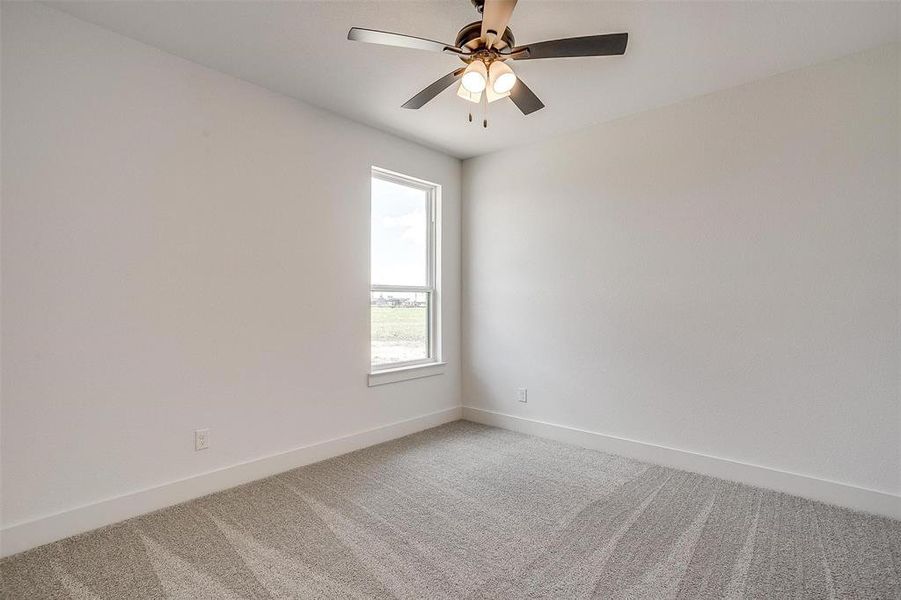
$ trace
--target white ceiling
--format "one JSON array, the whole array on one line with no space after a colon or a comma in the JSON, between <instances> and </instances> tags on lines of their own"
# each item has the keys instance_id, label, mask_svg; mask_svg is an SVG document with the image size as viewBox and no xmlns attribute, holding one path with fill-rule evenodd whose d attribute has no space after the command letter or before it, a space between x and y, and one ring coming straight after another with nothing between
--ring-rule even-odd
<instances>
[{"instance_id":1,"label":"white ceiling","mask_svg":"<svg viewBox=\"0 0 901 600\"><path fill-rule=\"evenodd\" d=\"M630 32L626 56L593 58L522 61L512 65L548 107L524 118L509 100L490 104L488 130L466 120L470 105L449 90L416 112L399 106L426 85L462 64L453 56L346 41L350 26L394 31L452 43L459 28L479 17L468 0L444 0L428 2L321 2L223 1L51 2L60 10L188 59L463 158L497 150L719 90L899 39L899 4L854 2L556 2L520 0L510 24L518 43L599 33Z\"/></svg>"}]
</instances>

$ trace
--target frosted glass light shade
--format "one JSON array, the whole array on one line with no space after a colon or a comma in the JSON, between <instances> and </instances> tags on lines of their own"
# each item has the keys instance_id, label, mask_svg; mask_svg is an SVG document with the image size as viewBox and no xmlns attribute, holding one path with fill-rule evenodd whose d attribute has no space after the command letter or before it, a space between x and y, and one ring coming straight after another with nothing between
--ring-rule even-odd
<instances>
[{"instance_id":1,"label":"frosted glass light shade","mask_svg":"<svg viewBox=\"0 0 901 600\"><path fill-rule=\"evenodd\" d=\"M484 92L488 103L492 103L493 102L510 96L510 91L500 94L496 93L490 85L489 85Z\"/></svg>"},{"instance_id":2,"label":"frosted glass light shade","mask_svg":"<svg viewBox=\"0 0 901 600\"><path fill-rule=\"evenodd\" d=\"M470 102L477 103L481 101L482 93L473 93L467 90L462 84L458 87L457 94L458 96Z\"/></svg>"},{"instance_id":3,"label":"frosted glass light shade","mask_svg":"<svg viewBox=\"0 0 901 600\"><path fill-rule=\"evenodd\" d=\"M480 60L473 60L465 70L462 79L462 86L468 91L475 94L481 93L485 89L487 82L487 69L484 63Z\"/></svg>"},{"instance_id":4,"label":"frosted glass light shade","mask_svg":"<svg viewBox=\"0 0 901 600\"><path fill-rule=\"evenodd\" d=\"M497 60L492 63L489 72L489 86L492 91L499 95L505 94L510 92L516 83L516 76L512 69L504 62Z\"/></svg>"}]
</instances>

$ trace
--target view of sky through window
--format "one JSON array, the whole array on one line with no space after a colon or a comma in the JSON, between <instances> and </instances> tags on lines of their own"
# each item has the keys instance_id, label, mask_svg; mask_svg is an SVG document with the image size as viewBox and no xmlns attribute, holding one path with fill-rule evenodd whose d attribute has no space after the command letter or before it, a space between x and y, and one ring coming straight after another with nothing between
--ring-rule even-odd
<instances>
[{"instance_id":1,"label":"view of sky through window","mask_svg":"<svg viewBox=\"0 0 901 600\"><path fill-rule=\"evenodd\" d=\"M374 177L372 181L371 274L372 283L378 285L396 285L423 286L427 284L427 235L427 192Z\"/></svg>"}]
</instances>

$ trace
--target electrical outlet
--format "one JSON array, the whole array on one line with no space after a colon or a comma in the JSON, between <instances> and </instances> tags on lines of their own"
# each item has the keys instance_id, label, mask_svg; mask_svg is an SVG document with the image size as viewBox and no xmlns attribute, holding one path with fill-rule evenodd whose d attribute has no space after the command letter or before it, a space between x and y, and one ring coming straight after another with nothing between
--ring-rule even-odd
<instances>
[{"instance_id":1,"label":"electrical outlet","mask_svg":"<svg viewBox=\"0 0 901 600\"><path fill-rule=\"evenodd\" d=\"M527 388L517 388L517 398L520 403L527 403L528 399Z\"/></svg>"},{"instance_id":2,"label":"electrical outlet","mask_svg":"<svg viewBox=\"0 0 901 600\"><path fill-rule=\"evenodd\" d=\"M209 448L210 429L199 429L194 431L194 439L195 451L199 451L204 450Z\"/></svg>"}]
</instances>

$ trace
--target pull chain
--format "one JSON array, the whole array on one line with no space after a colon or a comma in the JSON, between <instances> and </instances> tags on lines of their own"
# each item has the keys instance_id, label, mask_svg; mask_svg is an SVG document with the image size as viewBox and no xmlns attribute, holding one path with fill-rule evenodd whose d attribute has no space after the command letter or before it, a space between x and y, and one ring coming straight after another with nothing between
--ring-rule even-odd
<instances>
[{"instance_id":1,"label":"pull chain","mask_svg":"<svg viewBox=\"0 0 901 600\"><path fill-rule=\"evenodd\" d=\"M483 94L484 105L483 103L483 128L488 128L488 119L487 121L488 111L487 88Z\"/></svg>"}]
</instances>

